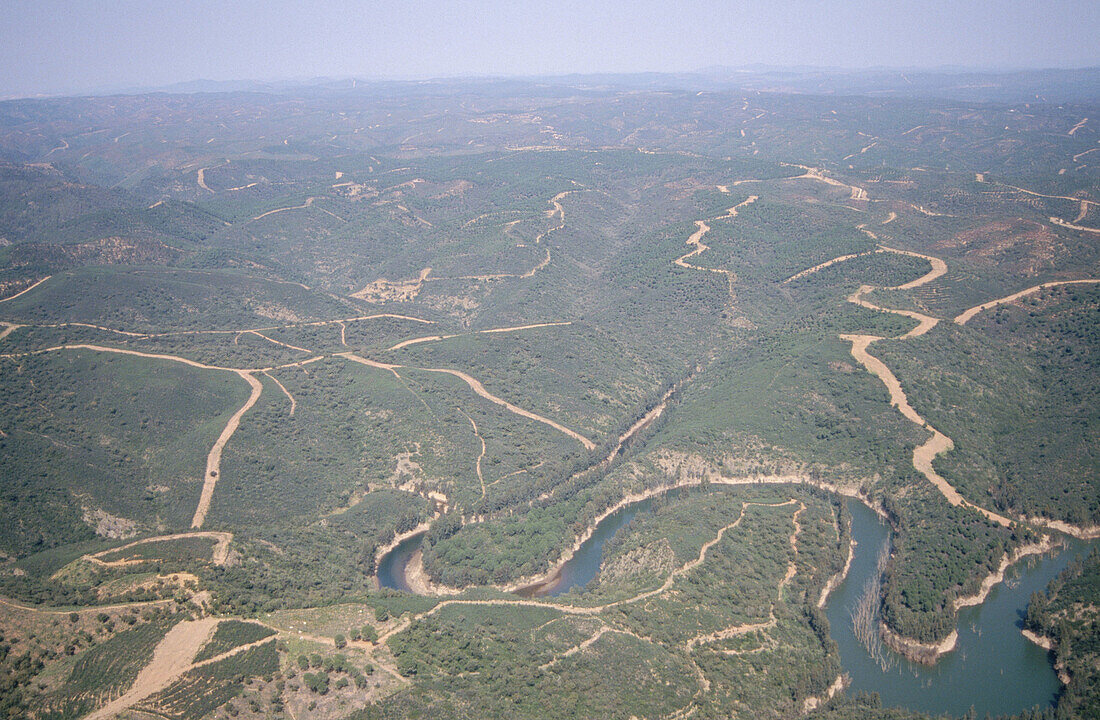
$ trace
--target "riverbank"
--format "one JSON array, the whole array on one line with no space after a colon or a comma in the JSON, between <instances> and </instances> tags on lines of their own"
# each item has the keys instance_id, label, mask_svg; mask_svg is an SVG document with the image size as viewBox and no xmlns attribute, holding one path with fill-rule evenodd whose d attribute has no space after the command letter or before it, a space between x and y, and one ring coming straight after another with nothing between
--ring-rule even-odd
<instances>
[{"instance_id":1,"label":"riverbank","mask_svg":"<svg viewBox=\"0 0 1100 720\"><path fill-rule=\"evenodd\" d=\"M1053 520L1036 516L1022 518L1023 521L1029 524L1036 525L1063 533L1081 540L1089 540L1100 538L1100 526L1095 525L1089 526L1082 526L1074 525L1058 520Z\"/></svg>"},{"instance_id":2,"label":"riverbank","mask_svg":"<svg viewBox=\"0 0 1100 720\"><path fill-rule=\"evenodd\" d=\"M1053 639L1025 628L1021 630L1021 635L1034 644L1053 654L1057 657L1057 652L1056 645ZM1064 686L1070 684L1071 678L1060 658L1055 660L1054 668L1060 682Z\"/></svg>"},{"instance_id":3,"label":"riverbank","mask_svg":"<svg viewBox=\"0 0 1100 720\"><path fill-rule=\"evenodd\" d=\"M805 714L813 710L832 699L835 695L843 690L850 683L843 674L839 674L834 681L821 696L813 696L806 698L803 702L802 712Z\"/></svg>"},{"instance_id":4,"label":"riverbank","mask_svg":"<svg viewBox=\"0 0 1100 720\"><path fill-rule=\"evenodd\" d=\"M572 559L581 546L592 537L600 523L613 514L631 505L677 490L700 487L706 485L740 486L763 485L803 485L820 489L836 495L852 498L865 505L883 519L888 519L885 511L859 492L858 486L844 486L811 479L808 475L787 474L783 475L758 475L738 477L728 477L707 472L701 476L683 477L674 482L627 495L601 512L584 532L577 536L572 545L565 550L548 570L540 574L519 579L497 588L507 592L532 593L547 588L551 588L560 576L562 570Z\"/></svg>"},{"instance_id":5,"label":"riverbank","mask_svg":"<svg viewBox=\"0 0 1100 720\"><path fill-rule=\"evenodd\" d=\"M829 579L821 592L817 605L818 608L824 608L830 595L846 578L851 568L857 543L854 539L850 539L846 561L844 566L841 571Z\"/></svg>"},{"instance_id":6,"label":"riverbank","mask_svg":"<svg viewBox=\"0 0 1100 720\"><path fill-rule=\"evenodd\" d=\"M423 564L423 551L418 549L413 553L404 569L404 580L410 591L418 595L456 595L462 592L465 588L460 589L434 583L426 571Z\"/></svg>"},{"instance_id":7,"label":"riverbank","mask_svg":"<svg viewBox=\"0 0 1100 720\"><path fill-rule=\"evenodd\" d=\"M378 585L377 570L385 557L392 552L403 542L418 535L426 534L430 527L430 521L426 521L419 524L410 530L405 532L396 534L392 540L385 545L376 548L374 556L374 565L375 569L374 584Z\"/></svg>"},{"instance_id":8,"label":"riverbank","mask_svg":"<svg viewBox=\"0 0 1100 720\"><path fill-rule=\"evenodd\" d=\"M944 639L936 643L924 643L914 639L905 637L897 633L880 621L880 635L884 643L892 650L910 661L926 665L933 665L944 655L954 650L958 641L958 631L954 630Z\"/></svg>"},{"instance_id":9,"label":"riverbank","mask_svg":"<svg viewBox=\"0 0 1100 720\"><path fill-rule=\"evenodd\" d=\"M927 665L935 664L942 656L954 650L958 641L958 633L955 629L945 638L937 642L924 642L901 635L880 620L880 635L887 646L910 661ZM995 586L1002 582L1007 569L1024 558L1030 556L1043 554L1055 548L1057 544L1051 536L1045 536L1040 542L1022 546L1011 553L1006 553L998 569L984 578L977 592L971 595L956 598L952 606L956 612L961 608L981 605Z\"/></svg>"},{"instance_id":10,"label":"riverbank","mask_svg":"<svg viewBox=\"0 0 1100 720\"><path fill-rule=\"evenodd\" d=\"M1051 550L1055 547L1055 540L1048 534L1040 542L1019 547L1011 554L1006 554L997 570L989 575L983 580L977 593L957 598L954 602L954 609L978 605L985 601L989 593L995 586L1003 581L1005 572L1009 567L1027 556L1042 554Z\"/></svg>"},{"instance_id":11,"label":"riverbank","mask_svg":"<svg viewBox=\"0 0 1100 720\"><path fill-rule=\"evenodd\" d=\"M619 501L601 511L594 520L559 556L546 571L514 580L508 584L492 586L501 591L532 595L552 590L563 570L585 543L592 538L600 524L609 517L629 506L676 490L700 487L704 485L744 486L757 485L803 485L856 500L867 507L883 520L889 520L883 508L861 493L857 485L842 485L815 480L807 475L797 474L755 475L728 478L709 468L703 472L681 472L677 481L623 496ZM455 595L475 586L454 587L433 581L424 568L419 552L411 558L404 571L404 583L417 594L432 595ZM383 559L402 542L428 530L430 523L426 521L409 531L397 535L391 542L377 550L375 556L375 568L379 567ZM843 581L841 576L832 587ZM848 565L853 551L850 547Z\"/></svg>"}]
</instances>

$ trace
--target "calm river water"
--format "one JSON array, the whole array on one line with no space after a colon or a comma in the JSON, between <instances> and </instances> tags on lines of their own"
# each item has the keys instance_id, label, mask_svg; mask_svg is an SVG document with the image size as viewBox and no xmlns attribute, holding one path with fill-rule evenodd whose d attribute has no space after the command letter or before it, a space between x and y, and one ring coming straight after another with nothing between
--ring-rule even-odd
<instances>
[{"instance_id":1,"label":"calm river water","mask_svg":"<svg viewBox=\"0 0 1100 720\"><path fill-rule=\"evenodd\" d=\"M906 708L932 714L964 715L972 706L980 717L1010 714L1035 706L1047 707L1055 703L1060 687L1048 653L1025 639L1019 631L1031 592L1041 591L1076 556L1087 552L1091 544L1071 539L1068 548L1054 556L1028 558L1009 569L1005 582L995 587L984 604L959 612L957 648L931 667L911 663L886 648L887 670L856 641L850 616L868 579L875 574L877 554L890 537L890 531L870 509L855 501L848 502L853 521L852 533L857 545L848 577L831 594L826 609L832 636L839 646L842 665L853 680L848 692L878 692L884 706ZM564 567L555 581L525 594L553 597L588 584L598 573L605 543L640 512L649 511L654 499L648 499L622 509L606 518ZM406 540L381 560L378 576L381 586L408 591L404 578L405 567L420 545L422 534Z\"/></svg>"}]
</instances>

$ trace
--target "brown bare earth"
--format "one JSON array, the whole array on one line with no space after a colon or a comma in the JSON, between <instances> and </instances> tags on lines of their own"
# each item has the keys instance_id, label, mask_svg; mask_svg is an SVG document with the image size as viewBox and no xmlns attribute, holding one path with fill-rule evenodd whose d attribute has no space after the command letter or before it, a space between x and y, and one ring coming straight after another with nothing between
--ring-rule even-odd
<instances>
[{"instance_id":1,"label":"brown bare earth","mask_svg":"<svg viewBox=\"0 0 1100 720\"><path fill-rule=\"evenodd\" d=\"M355 293L351 293L351 297L373 303L392 302L405 302L413 300L419 293L423 284L428 278L432 268L428 267L422 270L417 278L412 280L391 281L384 278L374 281Z\"/></svg>"},{"instance_id":2,"label":"brown bare earth","mask_svg":"<svg viewBox=\"0 0 1100 720\"><path fill-rule=\"evenodd\" d=\"M956 317L953 321L959 325L964 325L977 314L981 312L1003 304L1011 303L1021 298L1038 292L1044 289L1059 286L1079 284L1091 284L1100 283L1100 279L1083 279L1081 280L1057 281L1037 285L1001 298L970 308Z\"/></svg>"},{"instance_id":3,"label":"brown bare earth","mask_svg":"<svg viewBox=\"0 0 1100 720\"><path fill-rule=\"evenodd\" d=\"M228 532L210 531L180 533L143 539L118 547L83 556L82 559L107 567L122 566L143 562L143 560L128 560L104 561L100 558L104 555L119 552L134 547L145 544L191 538L208 538L216 541L212 551L211 560L214 565L222 566L227 563L229 552L229 546L233 538L233 534Z\"/></svg>"},{"instance_id":4,"label":"brown bare earth","mask_svg":"<svg viewBox=\"0 0 1100 720\"><path fill-rule=\"evenodd\" d=\"M230 419L208 455L204 483L199 502L194 515L191 526L196 529L202 527L210 507L220 468L220 462L223 449L238 427L242 416L257 402L261 395L263 386L250 372L238 371L238 375L250 385L251 393L247 401Z\"/></svg>"},{"instance_id":5,"label":"brown bare earth","mask_svg":"<svg viewBox=\"0 0 1100 720\"><path fill-rule=\"evenodd\" d=\"M53 276L49 276L49 275L39 280L23 290L15 294L0 300L0 302L6 302L17 298L29 292L48 280Z\"/></svg>"},{"instance_id":6,"label":"brown bare earth","mask_svg":"<svg viewBox=\"0 0 1100 720\"><path fill-rule=\"evenodd\" d=\"M885 339L877 336L854 334L842 334L841 339L852 342L851 355L863 366L882 381L888 391L891 406L897 408L905 418L933 433L929 440L914 450L913 459L914 468L928 479L952 505L964 505L976 510L991 520L1005 526L1012 524L1008 518L972 504L964 499L933 467L935 457L954 448L952 440L928 424L909 403L898 379L883 362L868 352L870 344ZM873 286L864 285L847 300L867 308L911 317L919 322L918 326L896 339L908 339L925 334L938 323L938 319L918 313L879 307L862 299L863 295L874 290ZM929 272L913 281L891 288L901 290L919 287L932 281L946 273L948 267L941 259L917 253L879 246L887 251L928 260L932 267Z\"/></svg>"},{"instance_id":7,"label":"brown bare earth","mask_svg":"<svg viewBox=\"0 0 1100 720\"><path fill-rule=\"evenodd\" d=\"M549 426L571 437L581 443L585 448L590 450L595 448L595 444L584 436L554 421L521 408L487 391L480 381L461 371L442 368L408 368L428 372L448 374L463 380L477 395L505 408L515 414ZM356 362L380 369L391 371L395 376L400 377L396 370L408 367L401 365L381 363L347 352L336 355Z\"/></svg>"},{"instance_id":8,"label":"brown bare earth","mask_svg":"<svg viewBox=\"0 0 1100 720\"><path fill-rule=\"evenodd\" d=\"M131 688L123 695L87 716L84 720L106 720L165 688L191 668L194 657L211 636L220 621L212 617L200 620L180 622L169 631L155 649L152 660L139 674Z\"/></svg>"}]
</instances>

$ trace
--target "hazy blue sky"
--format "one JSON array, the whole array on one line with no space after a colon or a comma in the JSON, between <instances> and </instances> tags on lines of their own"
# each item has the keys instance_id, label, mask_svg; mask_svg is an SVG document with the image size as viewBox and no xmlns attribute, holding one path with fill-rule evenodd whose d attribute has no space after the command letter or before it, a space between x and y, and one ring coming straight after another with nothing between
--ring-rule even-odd
<instances>
[{"instance_id":1,"label":"hazy blue sky","mask_svg":"<svg viewBox=\"0 0 1100 720\"><path fill-rule=\"evenodd\" d=\"M933 66L937 65L1058 67L1100 65L1100 0L774 0L770 1L574 0L496 0L474 1L380 0L368 2L257 0L135 0L0 0L0 95L69 92L106 87L156 85L195 79L266 79L337 76L410 78L478 74L551 74L575 72L682 71L717 65Z\"/></svg>"}]
</instances>

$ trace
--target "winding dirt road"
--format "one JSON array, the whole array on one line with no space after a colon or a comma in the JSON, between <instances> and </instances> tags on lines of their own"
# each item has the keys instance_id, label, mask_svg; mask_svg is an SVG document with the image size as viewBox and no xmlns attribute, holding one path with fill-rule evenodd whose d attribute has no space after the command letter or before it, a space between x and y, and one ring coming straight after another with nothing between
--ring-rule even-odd
<instances>
[{"instance_id":1,"label":"winding dirt road","mask_svg":"<svg viewBox=\"0 0 1100 720\"><path fill-rule=\"evenodd\" d=\"M686 262L689 258L695 257L711 248L701 241L704 235L712 229L705 220L696 220L695 224L697 229L688 239L685 244L695 247L694 249L674 260L673 264L686 269L700 270L725 275L728 282L730 299L734 299L734 285L736 281L736 274L728 269L703 267ZM710 221L730 219L737 217L739 209L756 201L759 197L751 194L746 200L728 209L725 214L712 218Z\"/></svg>"},{"instance_id":2,"label":"winding dirt road","mask_svg":"<svg viewBox=\"0 0 1100 720\"><path fill-rule=\"evenodd\" d=\"M15 299L29 292L48 280L53 276L48 275L23 290L13 295L6 298L0 299L0 302L7 302Z\"/></svg>"},{"instance_id":3,"label":"winding dirt road","mask_svg":"<svg viewBox=\"0 0 1100 720\"><path fill-rule=\"evenodd\" d=\"M591 450L595 448L595 444L588 438L554 421L519 407L489 392L480 381L463 372L457 370L441 368L425 368L383 363L367 359L349 352L335 354L336 355L377 369L388 370L400 379L397 369L405 369L452 375L462 380L478 395L487 400L503 407L514 414L527 418L546 425L565 434L581 443L586 449Z\"/></svg>"},{"instance_id":4,"label":"winding dirt road","mask_svg":"<svg viewBox=\"0 0 1100 720\"><path fill-rule=\"evenodd\" d=\"M952 440L928 424L909 403L906 395L898 379L882 361L868 352L870 344L886 339L879 336L859 334L842 334L839 338L852 343L851 354L862 366L882 381L888 391L891 406L897 408L905 418L929 431L932 435L925 443L915 448L912 461L915 469L927 478L944 496L951 505L963 505L977 511L998 524L1008 526L1012 524L1008 518L975 505L963 499L954 487L935 471L933 464L935 457L954 448ZM864 284L857 292L848 297L848 301L866 308L905 316L918 321L918 326L894 340L910 339L927 333L940 321L936 318L914 312L880 307L865 300L861 297L877 288ZM918 253L879 246L886 251L927 260L931 266L930 271L915 280L887 289L904 290L922 286L944 275L947 270L946 264L940 259Z\"/></svg>"},{"instance_id":5,"label":"winding dirt road","mask_svg":"<svg viewBox=\"0 0 1100 720\"><path fill-rule=\"evenodd\" d=\"M268 211L252 218L250 222L255 221L274 214L291 210L302 209L309 208L318 197L308 197L305 203L299 206L293 206L280 208Z\"/></svg>"},{"instance_id":6,"label":"winding dirt road","mask_svg":"<svg viewBox=\"0 0 1100 720\"><path fill-rule=\"evenodd\" d=\"M108 567L129 565L135 562L130 560L102 561L102 556L145 544L191 538L208 538L216 541L212 551L211 559L213 564L217 566L224 566L228 560L229 546L233 538L233 534L228 532L210 531L179 533L168 535L146 538L118 547L83 556L82 559Z\"/></svg>"},{"instance_id":7,"label":"winding dirt road","mask_svg":"<svg viewBox=\"0 0 1100 720\"><path fill-rule=\"evenodd\" d=\"M1012 294L971 308L954 318L954 322L959 325L964 325L977 314L981 312L1003 304L1011 303L1021 298L1038 292L1044 289L1061 286L1080 284L1091 284L1100 283L1100 279L1082 279L1080 280L1058 281L1040 284Z\"/></svg>"},{"instance_id":8,"label":"winding dirt road","mask_svg":"<svg viewBox=\"0 0 1100 720\"><path fill-rule=\"evenodd\" d=\"M221 455L225 445L236 431L244 414L255 405L262 393L263 386L251 373L244 371L237 371L238 375L250 385L251 393L244 405L231 417L207 457L206 472L200 499L191 524L192 528L201 528L208 513L219 475Z\"/></svg>"}]
</instances>

